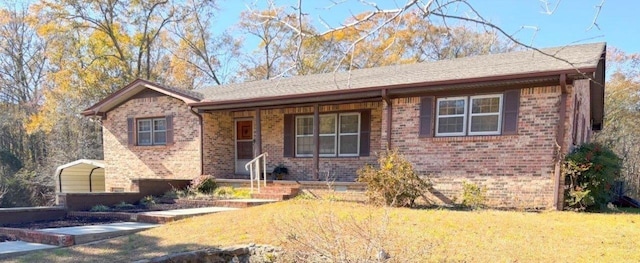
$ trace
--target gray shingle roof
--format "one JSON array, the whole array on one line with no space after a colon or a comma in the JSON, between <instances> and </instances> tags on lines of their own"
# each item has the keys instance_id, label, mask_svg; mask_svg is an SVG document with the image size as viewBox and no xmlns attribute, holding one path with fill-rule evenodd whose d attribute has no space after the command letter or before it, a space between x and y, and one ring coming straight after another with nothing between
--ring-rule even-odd
<instances>
[{"instance_id":1,"label":"gray shingle roof","mask_svg":"<svg viewBox=\"0 0 640 263\"><path fill-rule=\"evenodd\" d=\"M419 84L465 79L505 76L578 69L595 69L605 47L605 43L585 44L541 49L544 53L556 56L552 57L532 50L486 55L439 61L353 70L349 72L328 73L224 85L195 90L202 94L203 102L218 102L258 98L264 98L301 94L312 94L342 90L356 90L376 87Z\"/></svg>"}]
</instances>

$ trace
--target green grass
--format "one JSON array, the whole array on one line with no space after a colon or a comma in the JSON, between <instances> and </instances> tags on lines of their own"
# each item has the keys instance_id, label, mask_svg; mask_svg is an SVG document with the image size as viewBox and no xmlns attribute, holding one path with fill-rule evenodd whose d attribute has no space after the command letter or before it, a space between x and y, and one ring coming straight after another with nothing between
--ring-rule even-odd
<instances>
[{"instance_id":1,"label":"green grass","mask_svg":"<svg viewBox=\"0 0 640 263\"><path fill-rule=\"evenodd\" d=\"M382 248L389 253L395 262L622 262L640 262L640 215L632 212L612 213L541 212L537 213L484 210L477 211L425 210L415 210L403 208L380 208L352 203L309 200L292 200L263 206L191 218L175 222L147 231L98 243L36 253L15 259L22 262L44 261L49 262L96 262L133 261L187 250L253 243L281 246L290 251L313 247L331 255L339 250L351 250L350 254L360 257L370 256L365 248Z\"/></svg>"}]
</instances>

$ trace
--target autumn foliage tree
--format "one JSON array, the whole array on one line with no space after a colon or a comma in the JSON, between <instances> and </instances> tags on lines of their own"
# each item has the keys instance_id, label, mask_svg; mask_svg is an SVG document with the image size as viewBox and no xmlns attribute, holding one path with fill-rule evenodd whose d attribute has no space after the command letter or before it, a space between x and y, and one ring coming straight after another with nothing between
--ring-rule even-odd
<instances>
[{"instance_id":1,"label":"autumn foliage tree","mask_svg":"<svg viewBox=\"0 0 640 263\"><path fill-rule=\"evenodd\" d=\"M608 57L607 66L611 76L606 84L605 95L605 122L604 129L595 136L596 140L612 149L622 160L622 168L621 175L630 191L628 194L638 197L640 196L640 147L640 123L637 122L640 117L640 73L639 69L640 61L640 54L628 54L614 48L611 48L608 52Z\"/></svg>"},{"instance_id":2,"label":"autumn foliage tree","mask_svg":"<svg viewBox=\"0 0 640 263\"><path fill-rule=\"evenodd\" d=\"M451 26L435 24L423 18L419 12L413 11L399 14L383 13L370 17L370 13L362 13L346 20L343 24L353 25L323 32L313 26L308 19L298 20L296 13L284 13L285 7L273 7L265 10L243 12L240 22L237 26L242 30L258 38L259 42L253 54L240 64L246 71L245 80L267 79L279 76L304 75L400 64L414 63L509 51L518 47L494 31L481 31L465 25ZM300 26L300 30L292 25Z\"/></svg>"}]
</instances>

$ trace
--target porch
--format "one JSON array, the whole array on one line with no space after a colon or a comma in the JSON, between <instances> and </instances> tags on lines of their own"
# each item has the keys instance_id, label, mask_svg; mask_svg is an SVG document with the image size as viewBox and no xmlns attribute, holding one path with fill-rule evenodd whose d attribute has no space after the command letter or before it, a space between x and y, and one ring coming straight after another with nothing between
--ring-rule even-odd
<instances>
[{"instance_id":1,"label":"porch","mask_svg":"<svg viewBox=\"0 0 640 263\"><path fill-rule=\"evenodd\" d=\"M382 122L383 102L378 99L297 105L281 107L259 107L247 109L200 110L203 120L203 168L203 174L211 175L220 180L240 180L228 182L241 185L243 180L249 181L250 177L245 165L255 157L263 153L269 153L266 162L266 172L270 174L267 180L274 180L272 173L277 166L284 166L288 171L284 178L274 182L286 184L290 182L304 182L305 187L326 189L329 181L340 189L352 187L342 183L355 182L357 170L368 164L375 164L377 160L376 153L382 149Z\"/></svg>"}]
</instances>

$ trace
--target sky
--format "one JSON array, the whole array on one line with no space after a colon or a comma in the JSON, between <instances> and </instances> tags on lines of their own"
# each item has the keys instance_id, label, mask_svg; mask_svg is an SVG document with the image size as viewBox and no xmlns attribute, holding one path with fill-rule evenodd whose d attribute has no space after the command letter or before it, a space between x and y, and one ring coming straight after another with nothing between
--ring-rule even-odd
<instances>
[{"instance_id":1,"label":"sky","mask_svg":"<svg viewBox=\"0 0 640 263\"><path fill-rule=\"evenodd\" d=\"M469 0L470 4L486 19L497 25L524 43L539 48L567 45L577 43L607 42L608 47L615 47L629 53L640 53L640 0L546 0L548 8L554 11L550 14L545 12L545 4L540 0ZM326 8L332 5L332 1L326 0L307 0L303 2L303 10L320 29L324 28L320 21L324 21L333 27L338 26L347 18L354 14L372 10L371 6L363 5L364 1L352 0L333 0L342 3ZM221 11L216 27L231 28L238 20L240 12L250 7L265 8L265 1L221 0L219 4ZM366 0L370 2L376 2L382 9L391 9L404 4L404 0ZM296 6L298 1L286 0L274 0L277 6ZM456 10L451 10L460 14L469 14L468 8L459 5ZM596 6L603 4L596 21L597 26L592 26L597 12ZM246 41L253 41L249 37Z\"/></svg>"}]
</instances>

